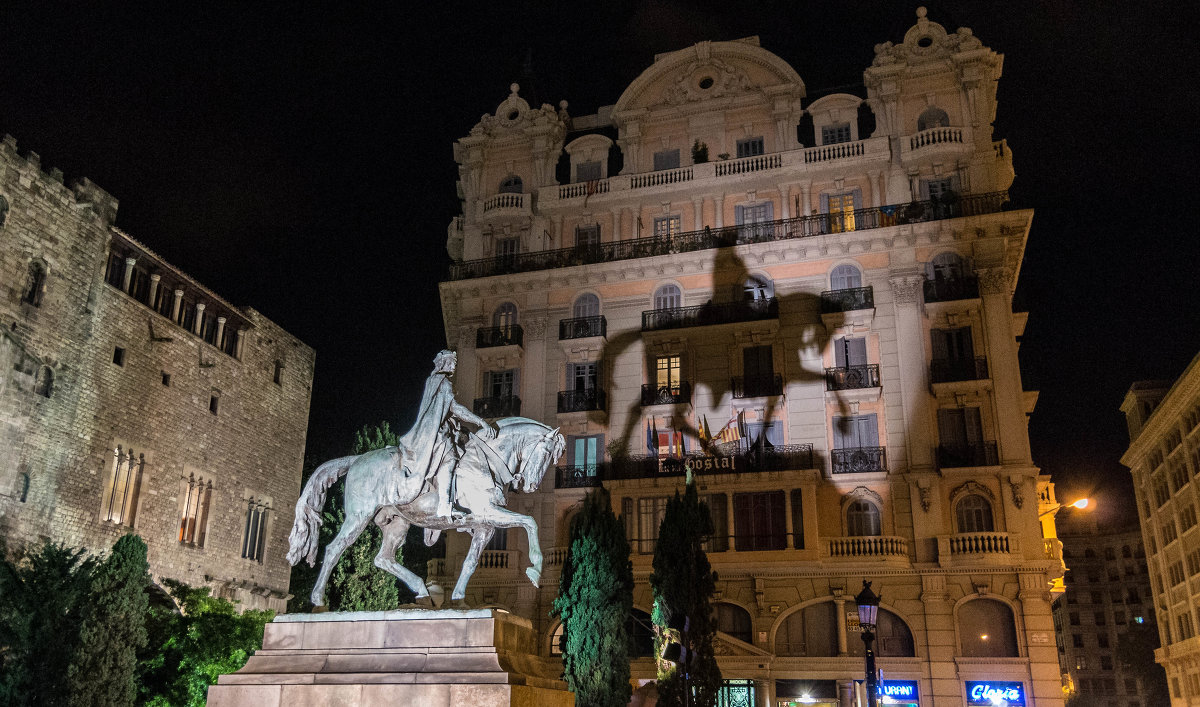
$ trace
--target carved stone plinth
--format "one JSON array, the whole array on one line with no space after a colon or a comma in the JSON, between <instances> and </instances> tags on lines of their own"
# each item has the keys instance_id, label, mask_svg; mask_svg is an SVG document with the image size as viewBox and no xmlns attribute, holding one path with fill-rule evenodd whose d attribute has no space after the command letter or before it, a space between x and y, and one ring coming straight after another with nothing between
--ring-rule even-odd
<instances>
[{"instance_id":1,"label":"carved stone plinth","mask_svg":"<svg viewBox=\"0 0 1200 707\"><path fill-rule=\"evenodd\" d=\"M499 610L414 610L281 615L265 627L263 648L255 653L241 670L222 677L208 692L209 707L305 707L320 705L420 705L425 706L478 705L488 707L572 707L575 698L556 677L562 669L555 662L537 657L531 622Z\"/></svg>"}]
</instances>

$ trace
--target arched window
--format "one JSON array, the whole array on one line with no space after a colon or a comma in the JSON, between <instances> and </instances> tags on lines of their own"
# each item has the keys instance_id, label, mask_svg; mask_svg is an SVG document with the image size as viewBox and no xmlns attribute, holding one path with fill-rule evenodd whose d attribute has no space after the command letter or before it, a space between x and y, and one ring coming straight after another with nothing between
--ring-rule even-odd
<instances>
[{"instance_id":1,"label":"arched window","mask_svg":"<svg viewBox=\"0 0 1200 707\"><path fill-rule=\"evenodd\" d=\"M773 286L773 282L764 276L752 275L744 282L744 295L746 300L751 301L761 301L769 299L774 296Z\"/></svg>"},{"instance_id":2,"label":"arched window","mask_svg":"<svg viewBox=\"0 0 1200 707\"><path fill-rule=\"evenodd\" d=\"M789 615L777 631L775 642L775 653L779 656L832 657L838 655L838 629L835 603L831 601L812 605Z\"/></svg>"},{"instance_id":3,"label":"arched window","mask_svg":"<svg viewBox=\"0 0 1200 707\"><path fill-rule=\"evenodd\" d=\"M960 279L963 275L963 263L961 257L955 253L947 251L938 254L932 259L931 264L932 275L935 280L951 280Z\"/></svg>"},{"instance_id":4,"label":"arched window","mask_svg":"<svg viewBox=\"0 0 1200 707\"><path fill-rule=\"evenodd\" d=\"M575 301L573 307L573 318L579 318L599 316L600 312L600 303L599 299L595 294L589 293L583 293Z\"/></svg>"},{"instance_id":5,"label":"arched window","mask_svg":"<svg viewBox=\"0 0 1200 707\"><path fill-rule=\"evenodd\" d=\"M29 276L25 293L22 299L25 302L33 306L40 306L45 288L46 271L44 266L38 262L32 262L29 268Z\"/></svg>"},{"instance_id":6,"label":"arched window","mask_svg":"<svg viewBox=\"0 0 1200 707\"><path fill-rule=\"evenodd\" d=\"M510 174L503 179L499 186L499 193L523 193L523 181L518 175Z\"/></svg>"},{"instance_id":7,"label":"arched window","mask_svg":"<svg viewBox=\"0 0 1200 707\"><path fill-rule=\"evenodd\" d=\"M959 533L992 532L994 527L991 503L984 496L977 494L970 494L961 499L956 506L956 516Z\"/></svg>"},{"instance_id":8,"label":"arched window","mask_svg":"<svg viewBox=\"0 0 1200 707\"><path fill-rule=\"evenodd\" d=\"M918 131L923 131L927 129L938 127L949 127L949 121L947 113L943 110L935 106L931 106L924 111L918 118Z\"/></svg>"},{"instance_id":9,"label":"arched window","mask_svg":"<svg viewBox=\"0 0 1200 707\"><path fill-rule=\"evenodd\" d=\"M850 537L874 536L881 536L881 519L879 510L872 502L865 500L856 500L850 504L846 512L847 532Z\"/></svg>"},{"instance_id":10,"label":"arched window","mask_svg":"<svg viewBox=\"0 0 1200 707\"><path fill-rule=\"evenodd\" d=\"M862 287L862 277L861 272L856 266L849 264L843 264L834 268L830 274L831 290L841 290Z\"/></svg>"},{"instance_id":11,"label":"arched window","mask_svg":"<svg viewBox=\"0 0 1200 707\"><path fill-rule=\"evenodd\" d=\"M895 614L879 607L876 620L876 655L880 657L915 657L915 646L911 632L903 620ZM864 655L864 645L861 640L855 640L856 636L848 636L847 646L850 656L860 657ZM848 601L845 608L848 614L857 613L857 605Z\"/></svg>"},{"instance_id":12,"label":"arched window","mask_svg":"<svg viewBox=\"0 0 1200 707\"><path fill-rule=\"evenodd\" d=\"M752 624L750 614L743 608L737 605L725 602L721 602L714 605L714 613L718 630L747 643L752 643Z\"/></svg>"},{"instance_id":13,"label":"arched window","mask_svg":"<svg viewBox=\"0 0 1200 707\"><path fill-rule=\"evenodd\" d=\"M961 655L968 657L1019 657L1017 645L1015 624L1012 611L1005 603L996 600L980 598L972 600L962 605L958 611L958 623Z\"/></svg>"},{"instance_id":14,"label":"arched window","mask_svg":"<svg viewBox=\"0 0 1200 707\"><path fill-rule=\"evenodd\" d=\"M664 285L657 289L654 295L654 309L664 309L677 308L681 306L681 292L679 287L672 284Z\"/></svg>"},{"instance_id":15,"label":"arched window","mask_svg":"<svg viewBox=\"0 0 1200 707\"><path fill-rule=\"evenodd\" d=\"M53 392L54 376L53 371L47 366L41 366L38 370L35 381L35 392L43 397L50 398Z\"/></svg>"},{"instance_id":16,"label":"arched window","mask_svg":"<svg viewBox=\"0 0 1200 707\"><path fill-rule=\"evenodd\" d=\"M518 317L517 308L515 304L511 302L503 302L495 311L493 315L493 326L504 328L508 328L518 323Z\"/></svg>"}]
</instances>

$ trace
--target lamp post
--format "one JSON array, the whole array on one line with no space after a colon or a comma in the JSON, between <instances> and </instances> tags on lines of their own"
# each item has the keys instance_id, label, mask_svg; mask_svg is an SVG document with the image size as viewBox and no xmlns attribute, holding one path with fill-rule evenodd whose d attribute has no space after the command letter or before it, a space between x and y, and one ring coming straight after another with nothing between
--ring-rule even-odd
<instances>
[{"instance_id":1,"label":"lamp post","mask_svg":"<svg viewBox=\"0 0 1200 707\"><path fill-rule=\"evenodd\" d=\"M865 649L865 663L868 707L878 707L878 675L875 664L874 644L876 623L878 608L881 597L871 590L871 582L864 579L862 591L855 597Z\"/></svg>"}]
</instances>

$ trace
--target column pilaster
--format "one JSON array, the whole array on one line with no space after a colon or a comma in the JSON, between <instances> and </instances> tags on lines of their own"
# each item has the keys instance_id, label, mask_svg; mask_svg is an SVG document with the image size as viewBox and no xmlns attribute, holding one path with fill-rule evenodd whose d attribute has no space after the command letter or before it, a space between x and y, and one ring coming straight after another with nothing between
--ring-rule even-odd
<instances>
[{"instance_id":1,"label":"column pilaster","mask_svg":"<svg viewBox=\"0 0 1200 707\"><path fill-rule=\"evenodd\" d=\"M904 416L905 443L910 471L929 470L933 468L932 450L933 446L931 404L928 381L921 308L921 289L925 278L916 267L892 271L890 279L896 322L897 349Z\"/></svg>"}]
</instances>

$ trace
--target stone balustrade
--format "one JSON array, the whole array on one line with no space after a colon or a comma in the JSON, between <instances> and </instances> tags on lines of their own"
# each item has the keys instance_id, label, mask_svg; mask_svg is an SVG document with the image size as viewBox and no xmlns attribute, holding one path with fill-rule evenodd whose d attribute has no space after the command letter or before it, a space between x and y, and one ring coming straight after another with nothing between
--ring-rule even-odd
<instances>
[{"instance_id":1,"label":"stone balustrade","mask_svg":"<svg viewBox=\"0 0 1200 707\"><path fill-rule=\"evenodd\" d=\"M908 544L906 539L898 536L860 536L858 537L835 537L826 539L825 556L832 558L898 557L908 557Z\"/></svg>"}]
</instances>

